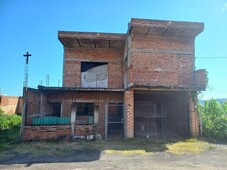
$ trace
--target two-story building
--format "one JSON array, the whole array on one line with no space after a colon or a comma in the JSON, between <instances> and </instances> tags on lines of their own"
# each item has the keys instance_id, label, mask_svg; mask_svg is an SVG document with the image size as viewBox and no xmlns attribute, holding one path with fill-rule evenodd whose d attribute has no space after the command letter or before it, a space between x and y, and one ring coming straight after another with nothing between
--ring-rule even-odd
<instances>
[{"instance_id":1,"label":"two-story building","mask_svg":"<svg viewBox=\"0 0 227 170\"><path fill-rule=\"evenodd\" d=\"M204 27L204 23L150 20L146 19L131 19L129 24L127 33L123 34L113 33L77 32L58 31L58 38L64 47L63 66L63 83L62 87L50 87L38 86L38 89L27 88L24 93L24 113L22 131L23 140L49 139L78 136L99 135L106 139L112 136L121 136L127 138L131 138L135 136L151 138L162 137L176 137L181 136L186 137L199 135L200 131L200 119L197 110L197 91L205 90L206 86L206 75L205 70L195 70L195 37L203 31Z\"/></svg>"}]
</instances>

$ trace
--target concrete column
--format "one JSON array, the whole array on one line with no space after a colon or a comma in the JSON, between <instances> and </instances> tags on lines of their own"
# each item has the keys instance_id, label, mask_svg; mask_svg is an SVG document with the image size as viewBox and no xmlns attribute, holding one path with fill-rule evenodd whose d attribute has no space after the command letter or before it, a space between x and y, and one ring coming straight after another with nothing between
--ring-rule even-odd
<instances>
[{"instance_id":1,"label":"concrete column","mask_svg":"<svg viewBox=\"0 0 227 170\"><path fill-rule=\"evenodd\" d=\"M190 124L190 128L191 136L195 137L199 135L200 133L199 123L198 108L197 108L198 106L197 95L196 93L192 95L192 92L188 92L189 102L189 114Z\"/></svg>"},{"instance_id":2,"label":"concrete column","mask_svg":"<svg viewBox=\"0 0 227 170\"><path fill-rule=\"evenodd\" d=\"M75 128L76 114L76 105L73 105L71 111L71 134L72 138L75 134L74 131L75 133Z\"/></svg>"},{"instance_id":3,"label":"concrete column","mask_svg":"<svg viewBox=\"0 0 227 170\"><path fill-rule=\"evenodd\" d=\"M106 104L105 107L105 140L107 140L108 124L108 104Z\"/></svg>"},{"instance_id":4,"label":"concrete column","mask_svg":"<svg viewBox=\"0 0 227 170\"><path fill-rule=\"evenodd\" d=\"M23 106L22 115L22 120L20 130L20 134L23 140L24 129L25 123L26 119L25 121L26 115L26 108L27 104L24 100Z\"/></svg>"},{"instance_id":5,"label":"concrete column","mask_svg":"<svg viewBox=\"0 0 227 170\"><path fill-rule=\"evenodd\" d=\"M46 109L46 98L44 94L42 92L40 95L40 112L41 114L45 114L47 112Z\"/></svg>"},{"instance_id":6,"label":"concrete column","mask_svg":"<svg viewBox=\"0 0 227 170\"><path fill-rule=\"evenodd\" d=\"M134 136L134 91L132 90L127 90L129 91L125 91L124 96L125 111L124 118L125 122L124 120L125 132L125 138L133 138Z\"/></svg>"},{"instance_id":7,"label":"concrete column","mask_svg":"<svg viewBox=\"0 0 227 170\"><path fill-rule=\"evenodd\" d=\"M99 119L99 113L98 109L99 111L99 106L94 106L94 124L97 125L98 125Z\"/></svg>"}]
</instances>

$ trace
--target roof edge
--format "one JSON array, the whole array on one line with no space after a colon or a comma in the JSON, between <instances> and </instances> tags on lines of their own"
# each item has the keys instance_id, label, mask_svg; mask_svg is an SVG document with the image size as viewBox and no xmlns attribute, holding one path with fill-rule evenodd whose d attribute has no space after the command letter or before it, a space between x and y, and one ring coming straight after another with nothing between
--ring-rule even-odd
<instances>
[{"instance_id":1,"label":"roof edge","mask_svg":"<svg viewBox=\"0 0 227 170\"><path fill-rule=\"evenodd\" d=\"M85 39L100 39L115 40L113 39L120 40L125 40L126 36L126 34L124 33L112 33L96 32L85 32L69 31L58 31L58 39L67 38Z\"/></svg>"}]
</instances>

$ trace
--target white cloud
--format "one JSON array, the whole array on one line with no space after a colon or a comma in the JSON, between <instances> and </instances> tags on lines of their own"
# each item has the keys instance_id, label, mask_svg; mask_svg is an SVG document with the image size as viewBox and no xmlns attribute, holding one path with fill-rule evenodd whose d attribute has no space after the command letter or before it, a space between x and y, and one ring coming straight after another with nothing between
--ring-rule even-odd
<instances>
[{"instance_id":1,"label":"white cloud","mask_svg":"<svg viewBox=\"0 0 227 170\"><path fill-rule=\"evenodd\" d=\"M227 10L227 3L225 3L222 8L222 10L223 12Z\"/></svg>"}]
</instances>

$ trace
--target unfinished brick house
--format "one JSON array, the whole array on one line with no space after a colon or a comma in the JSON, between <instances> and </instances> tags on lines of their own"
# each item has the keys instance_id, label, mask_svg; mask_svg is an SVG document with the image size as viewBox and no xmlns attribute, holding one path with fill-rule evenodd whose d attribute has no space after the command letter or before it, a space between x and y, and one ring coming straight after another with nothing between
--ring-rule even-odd
<instances>
[{"instance_id":1,"label":"unfinished brick house","mask_svg":"<svg viewBox=\"0 0 227 170\"><path fill-rule=\"evenodd\" d=\"M195 70L195 37L203 31L204 27L204 23L150 20L146 19L131 19L129 24L127 33L123 34L113 33L77 32L58 31L58 38L64 47L63 68L63 87L49 87L39 86L37 90L29 88L25 91L24 114L22 134L24 140L48 139L77 136L83 136L99 134L106 139L113 135L121 136L126 138L139 137L147 137L151 138L162 137L168 138L181 136L186 137L199 135L200 129L199 116L196 107L196 92L205 90L206 86L205 76L205 70Z\"/></svg>"}]
</instances>

